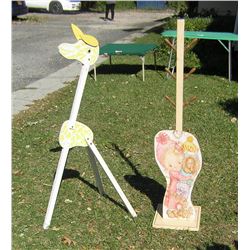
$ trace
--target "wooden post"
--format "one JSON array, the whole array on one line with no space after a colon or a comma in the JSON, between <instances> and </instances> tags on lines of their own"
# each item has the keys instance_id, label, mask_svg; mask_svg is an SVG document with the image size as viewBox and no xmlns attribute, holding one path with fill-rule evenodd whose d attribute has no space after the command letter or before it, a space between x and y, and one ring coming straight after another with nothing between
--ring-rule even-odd
<instances>
[{"instance_id":1,"label":"wooden post","mask_svg":"<svg viewBox=\"0 0 250 250\"><path fill-rule=\"evenodd\" d=\"M180 19L178 20L177 21L177 48L176 75L176 130L181 131L182 131L183 127L183 91L184 71L184 29L185 23L184 19Z\"/></svg>"},{"instance_id":2,"label":"wooden post","mask_svg":"<svg viewBox=\"0 0 250 250\"><path fill-rule=\"evenodd\" d=\"M176 130L162 130L155 136L154 145L155 156L157 163L166 179L167 185L166 191L163 199L163 203L158 205L153 222L153 227L158 228L183 230L199 231L201 208L193 205L191 199L191 194L197 175L198 175L202 165L202 161L200 148L197 139L190 133L183 131L183 98L184 64L184 28L185 24L183 19L181 20L177 20L177 55L176 90ZM194 171L187 170L187 165L191 163L191 160Z\"/></svg>"}]
</instances>

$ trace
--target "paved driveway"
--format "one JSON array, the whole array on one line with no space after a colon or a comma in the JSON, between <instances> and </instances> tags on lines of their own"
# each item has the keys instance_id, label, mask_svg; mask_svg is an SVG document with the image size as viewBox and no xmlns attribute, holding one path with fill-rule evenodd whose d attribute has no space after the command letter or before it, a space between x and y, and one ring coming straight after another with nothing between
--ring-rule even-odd
<instances>
[{"instance_id":1,"label":"paved driveway","mask_svg":"<svg viewBox=\"0 0 250 250\"><path fill-rule=\"evenodd\" d=\"M57 47L60 43L65 42L71 43L76 41L71 31L70 24L75 23L85 32L96 36L102 46L109 42L113 42L124 38L133 33L141 30L147 26L151 26L158 23L162 19L172 14L167 10L162 11L138 11L116 12L115 21L113 22L103 20L104 13L85 13L73 14L53 15L45 13L30 13L26 16L34 16L39 18L40 22L28 21L12 21L12 92L23 88L27 85L45 77L63 68L72 62L59 55Z\"/></svg>"}]
</instances>

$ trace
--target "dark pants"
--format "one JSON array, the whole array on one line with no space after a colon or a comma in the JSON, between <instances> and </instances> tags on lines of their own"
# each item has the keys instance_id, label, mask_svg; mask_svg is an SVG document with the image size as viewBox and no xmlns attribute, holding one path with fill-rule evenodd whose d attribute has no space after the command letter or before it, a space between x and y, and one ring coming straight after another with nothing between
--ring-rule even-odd
<instances>
[{"instance_id":1,"label":"dark pants","mask_svg":"<svg viewBox=\"0 0 250 250\"><path fill-rule=\"evenodd\" d=\"M109 10L111 10L111 18L113 21L114 17L114 12L115 4L106 4L106 11L105 18L107 19L108 18Z\"/></svg>"}]
</instances>

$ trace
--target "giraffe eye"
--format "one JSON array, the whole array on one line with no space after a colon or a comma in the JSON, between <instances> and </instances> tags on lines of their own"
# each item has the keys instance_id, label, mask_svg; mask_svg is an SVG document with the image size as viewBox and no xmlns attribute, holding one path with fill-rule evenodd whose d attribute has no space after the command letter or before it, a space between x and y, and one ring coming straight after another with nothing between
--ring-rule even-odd
<instances>
[{"instance_id":1,"label":"giraffe eye","mask_svg":"<svg viewBox=\"0 0 250 250\"><path fill-rule=\"evenodd\" d=\"M89 49L88 52L89 53L92 51Z\"/></svg>"}]
</instances>

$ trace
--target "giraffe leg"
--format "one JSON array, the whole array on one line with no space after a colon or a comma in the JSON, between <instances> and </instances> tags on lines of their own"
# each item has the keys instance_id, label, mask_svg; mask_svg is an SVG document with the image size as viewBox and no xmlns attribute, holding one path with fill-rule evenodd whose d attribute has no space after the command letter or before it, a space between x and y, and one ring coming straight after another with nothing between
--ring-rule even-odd
<instances>
[{"instance_id":1,"label":"giraffe leg","mask_svg":"<svg viewBox=\"0 0 250 250\"><path fill-rule=\"evenodd\" d=\"M43 226L44 229L48 229L50 225L57 197L60 185L62 179L63 173L67 158L69 150L69 147L66 147L62 149L56 172L56 174L54 180L50 197L49 201L45 218Z\"/></svg>"},{"instance_id":2,"label":"giraffe leg","mask_svg":"<svg viewBox=\"0 0 250 250\"><path fill-rule=\"evenodd\" d=\"M95 177L97 186L100 194L103 195L104 193L104 191L101 179L96 163L95 157L91 150L88 147L88 153L91 165L94 172Z\"/></svg>"},{"instance_id":3,"label":"giraffe leg","mask_svg":"<svg viewBox=\"0 0 250 250\"><path fill-rule=\"evenodd\" d=\"M91 150L97 159L101 166L105 172L116 190L123 201L128 210L132 216L133 217L137 217L137 215L135 211L130 203L119 185L116 180L112 173L108 167L106 163L97 149L92 141L88 138L86 138L86 142L87 142Z\"/></svg>"}]
</instances>

